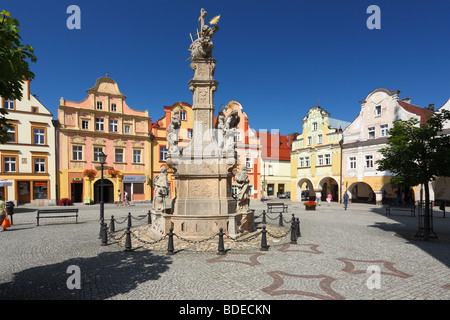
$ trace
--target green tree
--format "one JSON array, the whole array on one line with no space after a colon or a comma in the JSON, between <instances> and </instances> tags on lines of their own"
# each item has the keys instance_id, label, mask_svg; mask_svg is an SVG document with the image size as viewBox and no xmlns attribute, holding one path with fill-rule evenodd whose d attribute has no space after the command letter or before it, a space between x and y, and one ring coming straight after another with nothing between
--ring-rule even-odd
<instances>
[{"instance_id":1,"label":"green tree","mask_svg":"<svg viewBox=\"0 0 450 320\"><path fill-rule=\"evenodd\" d=\"M11 17L9 12L3 10L0 14L0 96L4 99L22 99L22 84L24 79L34 79L34 73L30 72L28 59L32 62L38 61L34 55L34 49L30 45L21 43L20 30L18 29L19 25L19 21ZM5 116L9 113L4 109L0 107L0 143L6 143L9 139L7 132L8 124Z\"/></svg>"},{"instance_id":2,"label":"green tree","mask_svg":"<svg viewBox=\"0 0 450 320\"><path fill-rule=\"evenodd\" d=\"M430 236L429 182L440 176L450 176L450 135L442 133L445 121L450 121L450 112L447 110L441 110L432 114L424 125L419 125L418 119L400 120L394 121L393 127L389 130L388 147L379 150L383 156L383 159L377 161L379 171L389 171L393 173L392 183L396 185L402 185L415 186L423 184L425 193L424 236L424 240L428 240Z\"/></svg>"}]
</instances>

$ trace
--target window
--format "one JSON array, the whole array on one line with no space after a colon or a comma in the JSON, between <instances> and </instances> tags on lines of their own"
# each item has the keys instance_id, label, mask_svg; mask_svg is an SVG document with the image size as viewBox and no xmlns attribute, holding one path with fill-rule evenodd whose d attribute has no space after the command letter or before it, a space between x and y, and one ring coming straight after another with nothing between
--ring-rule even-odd
<instances>
[{"instance_id":1,"label":"window","mask_svg":"<svg viewBox=\"0 0 450 320\"><path fill-rule=\"evenodd\" d=\"M112 103L111 106L111 110L112 112L116 112L117 110L116 104L114 103Z\"/></svg>"},{"instance_id":2,"label":"window","mask_svg":"<svg viewBox=\"0 0 450 320\"><path fill-rule=\"evenodd\" d=\"M126 134L130 134L131 130L131 126L129 125L125 125L124 128L124 133Z\"/></svg>"},{"instance_id":3,"label":"window","mask_svg":"<svg viewBox=\"0 0 450 320\"><path fill-rule=\"evenodd\" d=\"M366 168L369 169L373 169L373 155L367 155L365 156L365 160Z\"/></svg>"},{"instance_id":4,"label":"window","mask_svg":"<svg viewBox=\"0 0 450 320\"><path fill-rule=\"evenodd\" d=\"M44 145L45 143L45 129L43 128L33 128L33 138L34 144Z\"/></svg>"},{"instance_id":5,"label":"window","mask_svg":"<svg viewBox=\"0 0 450 320\"><path fill-rule=\"evenodd\" d=\"M253 167L253 159L251 158L246 158L246 168L248 169L252 169Z\"/></svg>"},{"instance_id":6,"label":"window","mask_svg":"<svg viewBox=\"0 0 450 320\"><path fill-rule=\"evenodd\" d=\"M93 161L99 162L100 160L99 155L103 152L103 148L99 147L94 147Z\"/></svg>"},{"instance_id":7,"label":"window","mask_svg":"<svg viewBox=\"0 0 450 320\"><path fill-rule=\"evenodd\" d=\"M11 127L7 129L7 136L11 139L7 142L12 143L16 143L18 142L16 138L17 136L17 125L8 124L11 126Z\"/></svg>"},{"instance_id":8,"label":"window","mask_svg":"<svg viewBox=\"0 0 450 320\"><path fill-rule=\"evenodd\" d=\"M102 118L95 118L95 130L98 131L104 131L104 119Z\"/></svg>"},{"instance_id":9,"label":"window","mask_svg":"<svg viewBox=\"0 0 450 320\"><path fill-rule=\"evenodd\" d=\"M34 166L34 173L45 173L46 171L46 159L44 158L33 158Z\"/></svg>"},{"instance_id":10,"label":"window","mask_svg":"<svg viewBox=\"0 0 450 320\"><path fill-rule=\"evenodd\" d=\"M299 167L304 167L304 158L303 157L299 157Z\"/></svg>"},{"instance_id":11,"label":"window","mask_svg":"<svg viewBox=\"0 0 450 320\"><path fill-rule=\"evenodd\" d=\"M193 129L188 129L187 132L188 135L187 136L190 140L193 136Z\"/></svg>"},{"instance_id":12,"label":"window","mask_svg":"<svg viewBox=\"0 0 450 320\"><path fill-rule=\"evenodd\" d=\"M309 157L305 157L305 167L310 167L310 158Z\"/></svg>"},{"instance_id":13,"label":"window","mask_svg":"<svg viewBox=\"0 0 450 320\"><path fill-rule=\"evenodd\" d=\"M3 108L6 109L10 110L14 110L14 100L10 99L8 100L4 100L3 104Z\"/></svg>"},{"instance_id":14,"label":"window","mask_svg":"<svg viewBox=\"0 0 450 320\"><path fill-rule=\"evenodd\" d=\"M141 163L141 150L133 150L133 163Z\"/></svg>"},{"instance_id":15,"label":"window","mask_svg":"<svg viewBox=\"0 0 450 320\"><path fill-rule=\"evenodd\" d=\"M180 120L182 120L186 121L186 111L181 111L180 109Z\"/></svg>"},{"instance_id":16,"label":"window","mask_svg":"<svg viewBox=\"0 0 450 320\"><path fill-rule=\"evenodd\" d=\"M313 122L315 123L312 123L312 131L317 131L318 127L318 126L317 122Z\"/></svg>"},{"instance_id":17,"label":"window","mask_svg":"<svg viewBox=\"0 0 450 320\"><path fill-rule=\"evenodd\" d=\"M356 169L357 167L356 157L352 156L353 157L349 157L349 169Z\"/></svg>"},{"instance_id":18,"label":"window","mask_svg":"<svg viewBox=\"0 0 450 320\"><path fill-rule=\"evenodd\" d=\"M31 112L34 113L38 113L38 107L31 107L32 112L31 110Z\"/></svg>"},{"instance_id":19,"label":"window","mask_svg":"<svg viewBox=\"0 0 450 320\"><path fill-rule=\"evenodd\" d=\"M96 106L97 104L97 110L102 110L102 102L98 101L100 102L97 102Z\"/></svg>"},{"instance_id":20,"label":"window","mask_svg":"<svg viewBox=\"0 0 450 320\"><path fill-rule=\"evenodd\" d=\"M236 131L235 134L234 141L236 142L240 142L241 140L241 133L240 131Z\"/></svg>"},{"instance_id":21,"label":"window","mask_svg":"<svg viewBox=\"0 0 450 320\"><path fill-rule=\"evenodd\" d=\"M115 162L123 163L124 162L123 149L115 149Z\"/></svg>"},{"instance_id":22,"label":"window","mask_svg":"<svg viewBox=\"0 0 450 320\"><path fill-rule=\"evenodd\" d=\"M110 120L110 132L118 132L118 120Z\"/></svg>"},{"instance_id":23,"label":"window","mask_svg":"<svg viewBox=\"0 0 450 320\"><path fill-rule=\"evenodd\" d=\"M5 173L12 172L16 172L16 167L17 157L5 157L3 158L4 164L4 171Z\"/></svg>"},{"instance_id":24,"label":"window","mask_svg":"<svg viewBox=\"0 0 450 320\"><path fill-rule=\"evenodd\" d=\"M321 144L323 143L323 135L322 134L318 134L317 138L318 136L318 142L316 143Z\"/></svg>"},{"instance_id":25,"label":"window","mask_svg":"<svg viewBox=\"0 0 450 320\"><path fill-rule=\"evenodd\" d=\"M47 181L36 181L34 182L33 183L33 199L47 199L48 197L48 192Z\"/></svg>"},{"instance_id":26,"label":"window","mask_svg":"<svg viewBox=\"0 0 450 320\"><path fill-rule=\"evenodd\" d=\"M368 130L368 139L374 139L375 137L375 127L369 127Z\"/></svg>"},{"instance_id":27,"label":"window","mask_svg":"<svg viewBox=\"0 0 450 320\"><path fill-rule=\"evenodd\" d=\"M380 117L381 115L381 106L376 106L374 110L375 112L374 116L376 117Z\"/></svg>"},{"instance_id":28,"label":"window","mask_svg":"<svg viewBox=\"0 0 450 320\"><path fill-rule=\"evenodd\" d=\"M312 145L312 138L313 137L309 136L307 138L307 145Z\"/></svg>"},{"instance_id":29,"label":"window","mask_svg":"<svg viewBox=\"0 0 450 320\"><path fill-rule=\"evenodd\" d=\"M331 158L330 154L326 154L325 157L325 165L331 165Z\"/></svg>"},{"instance_id":30,"label":"window","mask_svg":"<svg viewBox=\"0 0 450 320\"><path fill-rule=\"evenodd\" d=\"M324 162L323 155L319 155L317 156L318 160L318 165L320 166L324 165Z\"/></svg>"},{"instance_id":31,"label":"window","mask_svg":"<svg viewBox=\"0 0 450 320\"><path fill-rule=\"evenodd\" d=\"M167 153L167 148L165 146L161 146L160 149L160 161L166 161Z\"/></svg>"},{"instance_id":32,"label":"window","mask_svg":"<svg viewBox=\"0 0 450 320\"><path fill-rule=\"evenodd\" d=\"M85 120L82 120L82 129L85 130L89 130L89 121Z\"/></svg>"},{"instance_id":33,"label":"window","mask_svg":"<svg viewBox=\"0 0 450 320\"><path fill-rule=\"evenodd\" d=\"M268 168L268 174L269 176L273 175L273 169L272 165L269 165Z\"/></svg>"},{"instance_id":34,"label":"window","mask_svg":"<svg viewBox=\"0 0 450 320\"><path fill-rule=\"evenodd\" d=\"M75 161L79 161L83 160L82 151L82 146L73 146L72 148L73 154L73 158L71 159Z\"/></svg>"},{"instance_id":35,"label":"window","mask_svg":"<svg viewBox=\"0 0 450 320\"><path fill-rule=\"evenodd\" d=\"M384 124L380 126L381 130L381 136L384 137L388 136L388 124Z\"/></svg>"}]
</instances>

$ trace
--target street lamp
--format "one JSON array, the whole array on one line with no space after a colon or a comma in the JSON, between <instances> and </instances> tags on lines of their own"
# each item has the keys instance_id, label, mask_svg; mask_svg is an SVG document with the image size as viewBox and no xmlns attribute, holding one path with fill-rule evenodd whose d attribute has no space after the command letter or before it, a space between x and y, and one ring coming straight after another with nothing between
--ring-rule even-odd
<instances>
[{"instance_id":1,"label":"street lamp","mask_svg":"<svg viewBox=\"0 0 450 320\"><path fill-rule=\"evenodd\" d=\"M100 198L100 236L103 229L104 223L104 204L103 193L104 189L103 189L104 169L104 164L106 163L106 159L107 155L102 151L101 151L98 156L101 166L101 179Z\"/></svg>"}]
</instances>

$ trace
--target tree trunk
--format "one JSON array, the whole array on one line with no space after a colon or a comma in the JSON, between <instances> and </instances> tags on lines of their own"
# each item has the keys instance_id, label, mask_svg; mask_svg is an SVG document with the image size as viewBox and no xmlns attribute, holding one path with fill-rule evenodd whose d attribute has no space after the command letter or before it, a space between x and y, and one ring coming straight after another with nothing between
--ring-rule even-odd
<instances>
[{"instance_id":1,"label":"tree trunk","mask_svg":"<svg viewBox=\"0 0 450 320\"><path fill-rule=\"evenodd\" d=\"M425 192L425 202L424 221L424 229L423 240L427 242L430 238L430 205L429 198L430 200L429 191L429 186L427 181L425 184L424 182Z\"/></svg>"}]
</instances>

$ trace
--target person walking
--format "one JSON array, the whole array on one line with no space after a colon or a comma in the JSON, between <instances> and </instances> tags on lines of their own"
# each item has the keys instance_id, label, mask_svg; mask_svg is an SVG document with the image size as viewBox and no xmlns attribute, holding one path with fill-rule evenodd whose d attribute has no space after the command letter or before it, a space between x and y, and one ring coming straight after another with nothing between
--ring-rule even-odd
<instances>
[{"instance_id":1,"label":"person walking","mask_svg":"<svg viewBox=\"0 0 450 320\"><path fill-rule=\"evenodd\" d=\"M318 206L322 205L321 204L321 196L322 196L320 191L319 190L316 194L316 201Z\"/></svg>"},{"instance_id":2,"label":"person walking","mask_svg":"<svg viewBox=\"0 0 450 320\"><path fill-rule=\"evenodd\" d=\"M347 210L348 203L349 197L348 193L346 191L343 196L344 209Z\"/></svg>"},{"instance_id":3,"label":"person walking","mask_svg":"<svg viewBox=\"0 0 450 320\"><path fill-rule=\"evenodd\" d=\"M122 201L121 200L121 192L119 188L117 195L117 202L116 206L117 206L121 205Z\"/></svg>"},{"instance_id":4,"label":"person walking","mask_svg":"<svg viewBox=\"0 0 450 320\"><path fill-rule=\"evenodd\" d=\"M2 225L4 220L5 219L6 219L8 215L7 216L6 204L3 197L4 196L0 196L0 225ZM7 231L7 229L5 228L3 228L3 231Z\"/></svg>"},{"instance_id":5,"label":"person walking","mask_svg":"<svg viewBox=\"0 0 450 320\"><path fill-rule=\"evenodd\" d=\"M128 192L126 191L124 191L123 201L124 203L123 202L124 207L126 205L130 206L129 200L128 197Z\"/></svg>"},{"instance_id":6,"label":"person walking","mask_svg":"<svg viewBox=\"0 0 450 320\"><path fill-rule=\"evenodd\" d=\"M330 192L327 197L328 206L330 206L332 198L332 196Z\"/></svg>"}]
</instances>

